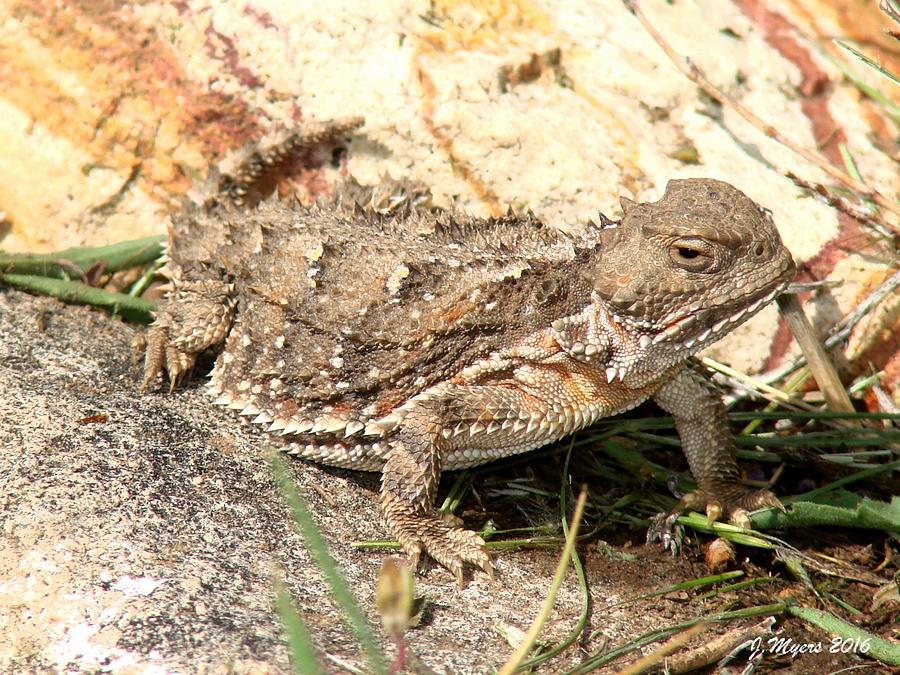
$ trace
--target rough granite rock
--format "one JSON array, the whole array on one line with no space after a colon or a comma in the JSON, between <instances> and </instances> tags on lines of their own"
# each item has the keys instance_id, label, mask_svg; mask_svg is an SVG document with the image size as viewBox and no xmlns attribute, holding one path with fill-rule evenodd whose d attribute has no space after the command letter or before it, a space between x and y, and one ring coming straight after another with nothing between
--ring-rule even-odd
<instances>
[{"instance_id":1,"label":"rough granite rock","mask_svg":"<svg viewBox=\"0 0 900 675\"><path fill-rule=\"evenodd\" d=\"M668 532L677 514L691 507L748 527L748 510L781 504L768 490L751 493L742 487L724 407L690 357L754 315L793 280L795 266L768 213L731 185L710 179L672 180L659 201L640 205L623 199L624 218L618 223L603 216L569 236L528 214L485 219L402 203L385 211L354 202L339 188L331 202L309 207L260 191L294 155L337 140L363 124L356 118L277 132L225 159L190 194L171 224L164 273L171 287L148 334L137 343L144 356L144 388L166 371L173 388L205 350L218 352L208 389L219 405L228 406L284 441L289 452L320 463L382 473L381 503L387 527L416 566L424 552L453 571L462 586L464 562L493 571L481 537L441 520L433 509L440 474L532 450L652 398L673 416L698 486L650 531L672 545Z\"/></svg>"}]
</instances>

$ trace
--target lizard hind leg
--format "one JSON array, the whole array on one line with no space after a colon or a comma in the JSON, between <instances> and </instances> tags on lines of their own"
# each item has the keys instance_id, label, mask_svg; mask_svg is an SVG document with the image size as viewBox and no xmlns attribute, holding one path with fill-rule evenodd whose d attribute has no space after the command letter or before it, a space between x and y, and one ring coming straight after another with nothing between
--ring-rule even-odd
<instances>
[{"instance_id":1,"label":"lizard hind leg","mask_svg":"<svg viewBox=\"0 0 900 675\"><path fill-rule=\"evenodd\" d=\"M210 174L206 181L197 187L190 196L191 200L198 205L209 206L216 203L240 207L254 204L267 192L264 183L288 161L304 151L339 142L340 138L362 126L365 121L360 116L308 123L296 128L281 129L269 132L258 142L249 144L228 154Z\"/></svg>"},{"instance_id":2,"label":"lizard hind leg","mask_svg":"<svg viewBox=\"0 0 900 675\"><path fill-rule=\"evenodd\" d=\"M136 358L143 357L144 376L141 388L145 390L165 371L169 377L171 391L190 371L199 353L224 341L234 320L236 303L234 287L219 268L221 256L216 247L240 234L231 228L230 214L258 201L264 191L261 183L279 170L283 163L304 150L335 142L342 136L362 125L362 118L355 117L305 125L301 128L271 132L258 142L231 153L201 182L189 191L183 212L171 225L167 265L159 272L171 280L172 287L146 335L135 338L132 350Z\"/></svg>"},{"instance_id":3,"label":"lizard hind leg","mask_svg":"<svg viewBox=\"0 0 900 675\"><path fill-rule=\"evenodd\" d=\"M380 501L384 520L391 534L397 538L414 568L418 566L424 552L453 573L459 586L463 585L465 563L477 565L493 579L493 569L482 538L472 531L454 526L438 517L433 508L440 476L445 440L441 433L441 418L436 412L436 406L423 405L407 414L400 432L387 455L383 469Z\"/></svg>"}]
</instances>

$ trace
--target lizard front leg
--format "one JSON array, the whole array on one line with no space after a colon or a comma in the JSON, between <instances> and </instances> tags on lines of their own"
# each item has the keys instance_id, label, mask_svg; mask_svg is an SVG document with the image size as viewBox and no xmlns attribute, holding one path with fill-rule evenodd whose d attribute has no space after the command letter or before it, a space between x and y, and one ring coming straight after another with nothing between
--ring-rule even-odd
<instances>
[{"instance_id":1,"label":"lizard front leg","mask_svg":"<svg viewBox=\"0 0 900 675\"><path fill-rule=\"evenodd\" d=\"M380 501L385 522L391 534L397 538L409 558L412 567L417 568L422 553L426 553L452 572L462 588L464 563L472 563L493 576L490 558L486 552L484 540L472 531L455 527L437 517L433 509L442 466L448 443L443 430L449 428L448 402L431 400L418 403L405 418L397 437L392 443L383 468Z\"/></svg>"},{"instance_id":2,"label":"lizard front leg","mask_svg":"<svg viewBox=\"0 0 900 675\"><path fill-rule=\"evenodd\" d=\"M153 324L145 336L138 334L133 343L134 356L138 357L143 353L144 373L141 389L145 391L163 370L168 374L171 392L193 366L199 353L224 341L233 322L235 310L235 302L230 284L211 280L192 282L173 281L175 290L162 305Z\"/></svg>"},{"instance_id":3,"label":"lizard front leg","mask_svg":"<svg viewBox=\"0 0 900 675\"><path fill-rule=\"evenodd\" d=\"M733 524L743 527L750 527L749 511L767 507L783 508L777 497L767 489L751 491L740 484L740 473L737 465L734 439L730 431L726 410L721 400L702 376L694 372L689 364L658 390L653 399L673 416L683 449L698 488L682 497L671 512L659 514L648 532L648 540L661 539L666 548L674 548L671 531L677 516L685 510L705 511L710 521L717 521L724 513Z\"/></svg>"}]
</instances>

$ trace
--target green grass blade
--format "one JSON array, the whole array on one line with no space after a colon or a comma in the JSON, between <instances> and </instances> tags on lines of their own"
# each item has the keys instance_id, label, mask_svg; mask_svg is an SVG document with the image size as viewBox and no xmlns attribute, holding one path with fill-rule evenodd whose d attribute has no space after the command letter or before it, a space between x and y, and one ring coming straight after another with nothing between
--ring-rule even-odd
<instances>
[{"instance_id":1,"label":"green grass blade","mask_svg":"<svg viewBox=\"0 0 900 675\"><path fill-rule=\"evenodd\" d=\"M783 502L786 506L794 501L812 501L820 496L852 483L895 470L900 470L900 460L893 461L866 469L861 470L853 474L834 481L828 484L794 497L786 498Z\"/></svg>"},{"instance_id":2,"label":"green grass blade","mask_svg":"<svg viewBox=\"0 0 900 675\"><path fill-rule=\"evenodd\" d=\"M856 647L855 653L866 655L883 663L894 666L900 666L900 644L890 642L849 623L832 614L821 610L808 607L791 606L786 608L787 613L810 623L831 634L841 638L841 646Z\"/></svg>"},{"instance_id":3,"label":"green grass blade","mask_svg":"<svg viewBox=\"0 0 900 675\"><path fill-rule=\"evenodd\" d=\"M0 252L0 271L16 274L28 274L63 279L67 279L72 275L73 267L83 272L95 264L103 263L106 272L113 272L150 263L162 255L162 245L165 239L164 234L119 243L103 247L75 247L47 254L15 254Z\"/></svg>"},{"instance_id":4,"label":"green grass blade","mask_svg":"<svg viewBox=\"0 0 900 675\"><path fill-rule=\"evenodd\" d=\"M863 179L856 162L846 144L842 142L838 143L838 148L845 166L845 171L852 177L857 180L862 181Z\"/></svg>"},{"instance_id":5,"label":"green grass blade","mask_svg":"<svg viewBox=\"0 0 900 675\"><path fill-rule=\"evenodd\" d=\"M884 412L855 412L821 411L816 412L796 411L768 412L762 411L758 412L729 412L729 418L735 422L752 420L758 418L763 420L778 421L785 419L796 421L819 420L900 420L900 414Z\"/></svg>"},{"instance_id":6,"label":"green grass blade","mask_svg":"<svg viewBox=\"0 0 900 675\"><path fill-rule=\"evenodd\" d=\"M522 671L531 669L538 664L551 658L564 651L577 640L584 630L587 624L590 612L590 597L584 567L577 552L573 547L572 554L572 563L578 579L582 603L581 611L578 621L568 635L555 646L540 655L519 664L517 670ZM569 466L574 444L570 442L562 473L562 483L559 496L560 510L560 518L564 535L569 537L568 510L568 501L566 497L570 490L569 475Z\"/></svg>"},{"instance_id":7,"label":"green grass blade","mask_svg":"<svg viewBox=\"0 0 900 675\"><path fill-rule=\"evenodd\" d=\"M577 533L584 510L587 497L587 489L583 488L578 498L564 549L559 562L547 596L538 614L525 637L519 646L499 671L497 675L512 675L517 669L530 650L551 613L557 594L565 576L577 537Z\"/></svg>"},{"instance_id":8,"label":"green grass blade","mask_svg":"<svg viewBox=\"0 0 900 675\"><path fill-rule=\"evenodd\" d=\"M755 577L731 584L726 584L705 593L696 596L696 600L700 601L704 601L712 599L726 593L733 592L746 588L774 583L777 581L774 577Z\"/></svg>"},{"instance_id":9,"label":"green grass blade","mask_svg":"<svg viewBox=\"0 0 900 675\"><path fill-rule=\"evenodd\" d=\"M843 499L835 498L836 504L817 503L805 501L792 502L787 513L772 509L753 514L751 518L755 529L779 529L789 527L811 527L815 526L846 527L881 530L890 533L900 533L900 497L894 497L890 503L861 497L846 492Z\"/></svg>"},{"instance_id":10,"label":"green grass blade","mask_svg":"<svg viewBox=\"0 0 900 675\"><path fill-rule=\"evenodd\" d=\"M718 574L688 580L674 584L640 597L648 599L652 597L660 596L717 584L744 576L744 572L740 570L735 570Z\"/></svg>"},{"instance_id":11,"label":"green grass blade","mask_svg":"<svg viewBox=\"0 0 900 675\"><path fill-rule=\"evenodd\" d=\"M736 544L758 548L773 549L772 543L760 536L752 530L744 529L729 523L717 522L710 522L706 516L695 512L691 512L678 517L678 523L690 527L695 530L712 534Z\"/></svg>"},{"instance_id":12,"label":"green grass blade","mask_svg":"<svg viewBox=\"0 0 900 675\"><path fill-rule=\"evenodd\" d=\"M826 57L837 67L852 84L864 94L882 106L885 113L896 121L900 121L900 108L880 91L863 80L846 64L840 59L825 53ZM839 47L868 63L875 64L870 59L847 45L835 40ZM890 79L886 71L875 65L876 70Z\"/></svg>"},{"instance_id":13,"label":"green grass blade","mask_svg":"<svg viewBox=\"0 0 900 675\"><path fill-rule=\"evenodd\" d=\"M357 603L345 579L339 570L336 562L329 552L326 543L317 528L305 501L291 478L284 460L277 453L273 453L270 462L277 486L289 508L296 524L316 565L329 585L333 597L343 612L367 659L369 668L373 672L379 674L387 673L384 655L364 614Z\"/></svg>"},{"instance_id":14,"label":"green grass blade","mask_svg":"<svg viewBox=\"0 0 900 675\"><path fill-rule=\"evenodd\" d=\"M834 39L833 42L839 47L861 61L884 77L896 84L900 85L900 79L892 73L876 62L844 42Z\"/></svg>"},{"instance_id":15,"label":"green grass blade","mask_svg":"<svg viewBox=\"0 0 900 675\"><path fill-rule=\"evenodd\" d=\"M575 668L569 671L570 675L579 675L593 672L602 666L644 646L668 637L697 624L706 622L716 623L751 617L776 615L785 611L786 603L776 603L769 605L765 605L723 612L707 616L698 617L676 624L652 630L637 636L627 643L599 654L590 655Z\"/></svg>"},{"instance_id":16,"label":"green grass blade","mask_svg":"<svg viewBox=\"0 0 900 675\"><path fill-rule=\"evenodd\" d=\"M152 312L156 307L154 303L125 294L103 290L79 282L25 274L0 274L0 282L27 291L53 297L67 303L85 304L105 309L130 321L149 324L152 320Z\"/></svg>"},{"instance_id":17,"label":"green grass blade","mask_svg":"<svg viewBox=\"0 0 900 675\"><path fill-rule=\"evenodd\" d=\"M276 609L282 622L290 650L294 672L300 675L318 675L325 673L317 659L311 636L305 623L297 611L290 594L284 582L276 576L272 579L276 597Z\"/></svg>"}]
</instances>

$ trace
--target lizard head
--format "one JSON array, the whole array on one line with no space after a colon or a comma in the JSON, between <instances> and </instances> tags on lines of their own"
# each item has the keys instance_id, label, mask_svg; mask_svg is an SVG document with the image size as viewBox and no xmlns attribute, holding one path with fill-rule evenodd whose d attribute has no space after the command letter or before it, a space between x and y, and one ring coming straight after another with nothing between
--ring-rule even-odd
<instances>
[{"instance_id":1,"label":"lizard head","mask_svg":"<svg viewBox=\"0 0 900 675\"><path fill-rule=\"evenodd\" d=\"M795 274L795 263L779 236L769 213L728 183L710 179L670 180L662 199L654 203L636 203L623 199L624 217L620 223L606 227L601 235L602 274L594 278L594 288L615 320L639 333L643 340L692 353L718 339L755 313L784 290Z\"/></svg>"}]
</instances>

